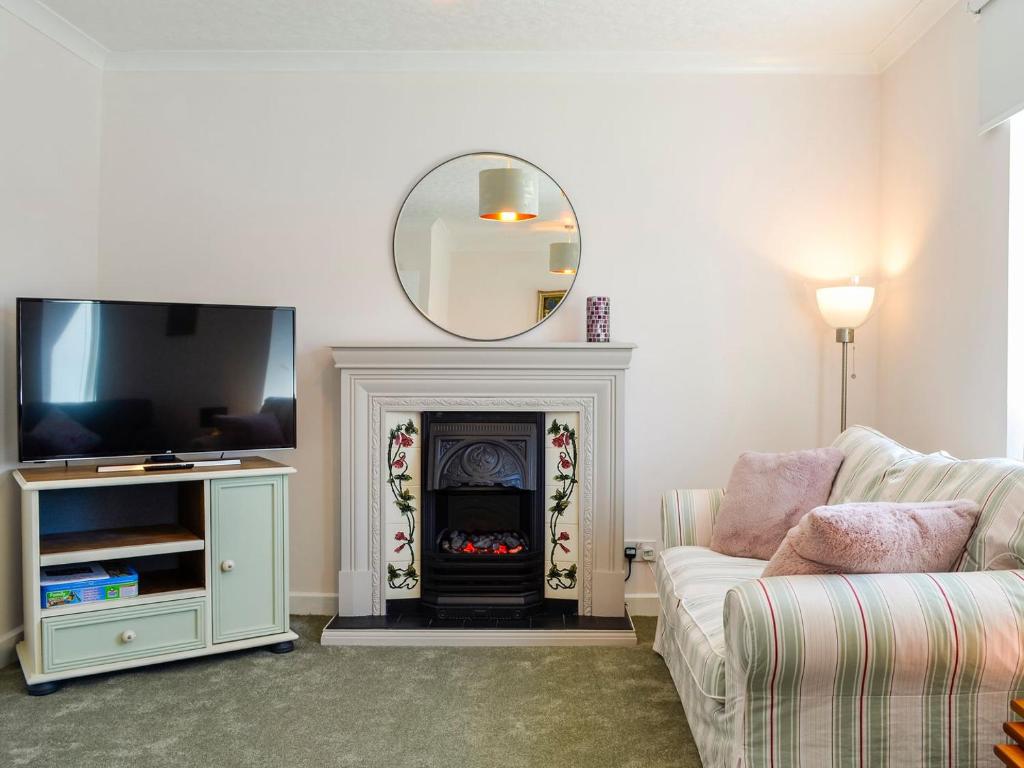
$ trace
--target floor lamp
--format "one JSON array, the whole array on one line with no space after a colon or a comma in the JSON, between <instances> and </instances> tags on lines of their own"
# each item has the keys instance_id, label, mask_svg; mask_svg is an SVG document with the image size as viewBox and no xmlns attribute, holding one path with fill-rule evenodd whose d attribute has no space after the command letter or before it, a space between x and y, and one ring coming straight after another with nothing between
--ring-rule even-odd
<instances>
[{"instance_id":1,"label":"floor lamp","mask_svg":"<svg viewBox=\"0 0 1024 768\"><path fill-rule=\"evenodd\" d=\"M865 322L873 304L875 288L859 285L859 278L854 277L849 285L822 288L817 290L817 301L819 309L826 323L836 330L836 342L842 345L841 432L845 431L847 426L848 350L849 345L854 342L854 331Z\"/></svg>"}]
</instances>

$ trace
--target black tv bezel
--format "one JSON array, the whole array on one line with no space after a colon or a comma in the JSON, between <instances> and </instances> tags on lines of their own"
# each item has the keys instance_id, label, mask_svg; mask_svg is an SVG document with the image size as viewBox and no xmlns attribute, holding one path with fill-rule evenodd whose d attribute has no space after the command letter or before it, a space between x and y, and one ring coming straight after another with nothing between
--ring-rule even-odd
<instances>
[{"instance_id":1,"label":"black tv bezel","mask_svg":"<svg viewBox=\"0 0 1024 768\"><path fill-rule=\"evenodd\" d=\"M16 306L17 437L19 463L45 463L59 461L113 459L186 453L190 455L209 455L226 453L247 453L272 450L292 450L297 448L298 412L296 357L296 310L295 306L186 302L134 301L110 299L81 299L34 297L16 297ZM292 314L292 381L294 408L292 434L285 436L290 438L290 445L262 446L250 446L245 448L210 451L187 451L181 448L159 448L155 450L141 450L137 453L125 454L104 454L94 453L54 455L43 458L28 458L24 457L22 424L23 414L22 326L22 305L29 303L59 303L148 306L155 307L192 306L201 308L290 310Z\"/></svg>"}]
</instances>

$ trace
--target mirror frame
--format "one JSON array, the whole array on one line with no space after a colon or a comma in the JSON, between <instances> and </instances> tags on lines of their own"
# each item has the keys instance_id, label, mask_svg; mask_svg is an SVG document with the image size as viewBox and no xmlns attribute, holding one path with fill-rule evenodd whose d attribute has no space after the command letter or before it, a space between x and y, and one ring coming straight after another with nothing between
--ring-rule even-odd
<instances>
[{"instance_id":1,"label":"mirror frame","mask_svg":"<svg viewBox=\"0 0 1024 768\"><path fill-rule=\"evenodd\" d=\"M436 164L419 176L404 197L396 215L392 236L392 262L396 280L402 293L417 312L434 326L455 337L477 343L491 343L503 341L521 336L539 328L564 305L576 283L582 263L582 230L576 210L561 184L541 167L524 158L510 153L493 150L477 150L452 156ZM569 207L576 224L577 241L579 245L579 258L576 272L572 278L561 301L548 315L528 328L510 335L497 338L477 338L459 333L441 325L423 311L407 292L401 280L398 265L396 244L399 224L404 210L410 198L420 184L437 169L451 162L464 158L480 155L493 155L510 158L526 164L544 174L558 188Z\"/></svg>"}]
</instances>

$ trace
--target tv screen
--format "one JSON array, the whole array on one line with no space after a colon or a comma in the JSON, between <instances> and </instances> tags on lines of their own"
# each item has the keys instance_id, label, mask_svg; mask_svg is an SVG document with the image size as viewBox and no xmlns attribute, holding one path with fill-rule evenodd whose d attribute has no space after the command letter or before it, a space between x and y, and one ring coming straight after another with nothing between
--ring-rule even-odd
<instances>
[{"instance_id":1,"label":"tv screen","mask_svg":"<svg viewBox=\"0 0 1024 768\"><path fill-rule=\"evenodd\" d=\"M294 364L294 308L136 302L18 299L19 460L26 461L288 448L296 446L296 408Z\"/></svg>"}]
</instances>

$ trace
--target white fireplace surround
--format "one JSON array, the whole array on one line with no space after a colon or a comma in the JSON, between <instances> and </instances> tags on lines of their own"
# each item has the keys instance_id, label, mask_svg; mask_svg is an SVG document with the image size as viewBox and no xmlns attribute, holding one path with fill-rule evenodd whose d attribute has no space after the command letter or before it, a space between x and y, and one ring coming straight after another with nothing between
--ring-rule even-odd
<instances>
[{"instance_id":1,"label":"white fireplace surround","mask_svg":"<svg viewBox=\"0 0 1024 768\"><path fill-rule=\"evenodd\" d=\"M464 342L450 345L381 343L332 347L335 368L340 369L340 491L340 525L339 616L383 615L386 611L382 497L384 450L381 437L390 412L528 410L579 414L582 475L579 486L581 547L579 613L586 616L623 616L624 606L623 538L624 534L624 386L634 344L569 342L540 344Z\"/></svg>"}]
</instances>

